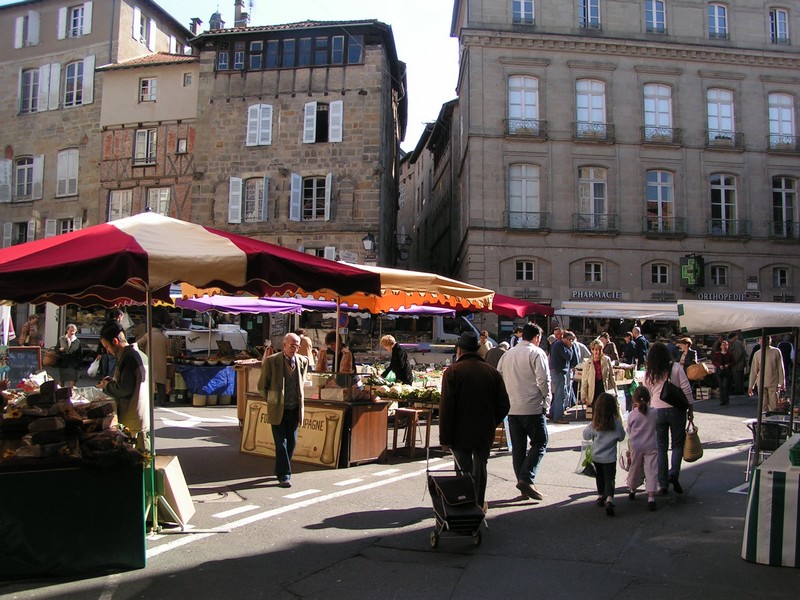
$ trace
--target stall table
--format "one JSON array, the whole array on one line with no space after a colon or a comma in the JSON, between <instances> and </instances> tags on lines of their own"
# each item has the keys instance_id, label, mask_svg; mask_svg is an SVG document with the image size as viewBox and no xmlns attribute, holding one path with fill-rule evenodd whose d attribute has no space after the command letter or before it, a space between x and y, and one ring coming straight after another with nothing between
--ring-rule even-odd
<instances>
[{"instance_id":1,"label":"stall table","mask_svg":"<svg viewBox=\"0 0 800 600\"><path fill-rule=\"evenodd\" d=\"M748 498L741 557L749 561L768 565L781 566L800 567L800 477L800 468L790 465L789 450L800 441L800 434L795 434L755 469Z\"/></svg>"},{"instance_id":2,"label":"stall table","mask_svg":"<svg viewBox=\"0 0 800 600\"><path fill-rule=\"evenodd\" d=\"M236 372L232 366L203 366L175 365L175 372L180 374L185 381L187 390L190 395L199 394L204 395L233 396L236 392Z\"/></svg>"}]
</instances>

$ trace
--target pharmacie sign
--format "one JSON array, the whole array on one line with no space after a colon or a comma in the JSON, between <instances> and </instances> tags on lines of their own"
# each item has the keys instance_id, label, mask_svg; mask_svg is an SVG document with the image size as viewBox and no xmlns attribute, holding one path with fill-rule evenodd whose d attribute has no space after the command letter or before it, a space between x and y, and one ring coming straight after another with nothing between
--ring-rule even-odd
<instances>
[{"instance_id":1,"label":"pharmacie sign","mask_svg":"<svg viewBox=\"0 0 800 600\"><path fill-rule=\"evenodd\" d=\"M622 292L613 290L579 290L571 290L571 299L576 300L618 300L622 298Z\"/></svg>"}]
</instances>

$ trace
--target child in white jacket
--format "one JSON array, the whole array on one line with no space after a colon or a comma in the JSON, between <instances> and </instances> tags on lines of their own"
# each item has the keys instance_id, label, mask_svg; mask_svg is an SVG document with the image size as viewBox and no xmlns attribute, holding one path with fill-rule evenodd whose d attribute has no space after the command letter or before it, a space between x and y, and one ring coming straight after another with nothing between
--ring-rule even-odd
<instances>
[{"instance_id":1,"label":"child in white jacket","mask_svg":"<svg viewBox=\"0 0 800 600\"><path fill-rule=\"evenodd\" d=\"M583 439L592 441L592 460L597 473L596 480L598 495L596 502L598 506L605 506L605 511L608 516L615 516L613 499L615 486L617 457L617 443L625 439L625 432L620 415L616 396L606 392L597 397L593 405L594 411L592 422L583 430Z\"/></svg>"}]
</instances>

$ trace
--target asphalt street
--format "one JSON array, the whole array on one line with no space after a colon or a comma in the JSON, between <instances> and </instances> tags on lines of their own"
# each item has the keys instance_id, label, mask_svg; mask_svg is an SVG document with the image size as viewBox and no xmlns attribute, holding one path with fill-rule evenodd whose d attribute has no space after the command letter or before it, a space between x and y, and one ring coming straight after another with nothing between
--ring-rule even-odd
<instances>
[{"instance_id":1,"label":"asphalt street","mask_svg":"<svg viewBox=\"0 0 800 600\"><path fill-rule=\"evenodd\" d=\"M545 499L539 503L519 496L508 451L496 450L489 461L488 514L479 547L468 537L443 535L436 550L430 547L429 536L435 521L426 488L426 457L390 456L386 462L336 470L297 465L291 490L276 487L271 460L239 453L239 426L234 406L198 407L175 405L156 409L158 454L178 456L197 512L188 523L189 534L171 526L147 538L147 565L145 569L72 578L0 582L1 598L131 599L136 598L404 599L541 598L639 599L644 598L795 598L800 587L800 570L754 564L740 558L748 486L743 481L750 434L743 421L754 416L755 402L741 395L724 408L712 400L696 404L696 420L706 455L698 462L684 466L681 478L685 494L658 498L658 511L648 512L644 496L628 501L623 472L617 471L617 516L609 517L595 505L594 479L576 473L583 421L549 427L550 444L536 484ZM453 463L439 452L432 452L431 469L450 469ZM88 506L69 508L90 515ZM113 536L113 523L104 525Z\"/></svg>"}]
</instances>

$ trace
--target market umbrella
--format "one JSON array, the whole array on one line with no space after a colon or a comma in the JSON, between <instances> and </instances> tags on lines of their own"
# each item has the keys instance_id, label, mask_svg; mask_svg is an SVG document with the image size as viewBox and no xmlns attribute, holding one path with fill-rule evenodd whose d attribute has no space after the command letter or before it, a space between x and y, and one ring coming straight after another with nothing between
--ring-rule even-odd
<instances>
[{"instance_id":1,"label":"market umbrella","mask_svg":"<svg viewBox=\"0 0 800 600\"><path fill-rule=\"evenodd\" d=\"M554 308L548 305L530 302L517 298L495 293L490 308L484 307L481 312L491 312L500 316L511 317L525 317L531 315L553 316L554 312Z\"/></svg>"}]
</instances>

